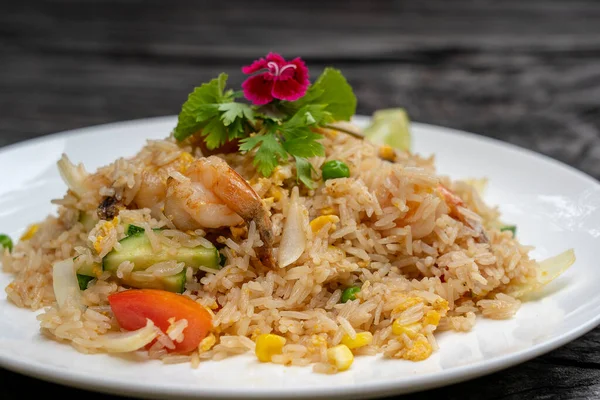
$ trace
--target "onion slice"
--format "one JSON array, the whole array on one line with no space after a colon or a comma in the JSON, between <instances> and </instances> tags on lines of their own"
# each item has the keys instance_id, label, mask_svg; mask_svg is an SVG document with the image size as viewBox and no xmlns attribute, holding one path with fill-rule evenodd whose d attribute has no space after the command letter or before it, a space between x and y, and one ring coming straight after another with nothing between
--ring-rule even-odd
<instances>
[{"instance_id":1,"label":"onion slice","mask_svg":"<svg viewBox=\"0 0 600 400\"><path fill-rule=\"evenodd\" d=\"M554 256L540 262L539 261L540 273L540 277L536 280L533 279L526 283L521 284L515 287L509 294L512 296L517 298L540 291L545 286L569 269L574 263L576 259L573 248Z\"/></svg>"},{"instance_id":2,"label":"onion slice","mask_svg":"<svg viewBox=\"0 0 600 400\"><path fill-rule=\"evenodd\" d=\"M57 163L59 172L63 180L70 190L81 198L87 189L85 184L88 174L82 164L74 165L64 153L61 158Z\"/></svg>"},{"instance_id":3,"label":"onion slice","mask_svg":"<svg viewBox=\"0 0 600 400\"><path fill-rule=\"evenodd\" d=\"M103 349L110 353L123 353L136 351L142 348L151 342L157 337L158 333L153 322L149 318L147 321L146 326L135 331L115 333L110 333L100 336L98 340Z\"/></svg>"},{"instance_id":4,"label":"onion slice","mask_svg":"<svg viewBox=\"0 0 600 400\"><path fill-rule=\"evenodd\" d=\"M76 274L74 262L72 258L70 258L53 263L53 274L52 272L54 294L59 308L63 308L68 303L83 308L79 286Z\"/></svg>"},{"instance_id":5,"label":"onion slice","mask_svg":"<svg viewBox=\"0 0 600 400\"><path fill-rule=\"evenodd\" d=\"M294 187L292 192L285 222L283 227L283 231L278 254L278 263L280 268L284 268L297 260L302 254L306 247L306 236L303 225L303 208L299 203L299 192L298 187Z\"/></svg>"},{"instance_id":6,"label":"onion slice","mask_svg":"<svg viewBox=\"0 0 600 400\"><path fill-rule=\"evenodd\" d=\"M573 248L568 250L553 257L551 257L539 263L541 271L540 283L543 285L546 285L555 279L563 273L569 268L573 265L576 259Z\"/></svg>"}]
</instances>

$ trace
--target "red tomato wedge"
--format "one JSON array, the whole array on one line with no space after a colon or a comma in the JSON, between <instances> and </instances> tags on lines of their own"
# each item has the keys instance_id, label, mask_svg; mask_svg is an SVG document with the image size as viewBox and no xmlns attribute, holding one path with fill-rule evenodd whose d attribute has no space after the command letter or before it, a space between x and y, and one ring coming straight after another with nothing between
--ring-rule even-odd
<instances>
[{"instance_id":1,"label":"red tomato wedge","mask_svg":"<svg viewBox=\"0 0 600 400\"><path fill-rule=\"evenodd\" d=\"M143 328L146 324L146 318L151 320L165 333L170 325L168 321L171 317L177 320L186 319L189 325L183 330L184 338L180 343L175 342L175 349L171 351L185 353L194 350L207 335L212 327L212 317L204 307L189 298L182 295L160 290L146 289L134 289L113 294L107 297L112 310L119 324L123 329L131 331Z\"/></svg>"}]
</instances>

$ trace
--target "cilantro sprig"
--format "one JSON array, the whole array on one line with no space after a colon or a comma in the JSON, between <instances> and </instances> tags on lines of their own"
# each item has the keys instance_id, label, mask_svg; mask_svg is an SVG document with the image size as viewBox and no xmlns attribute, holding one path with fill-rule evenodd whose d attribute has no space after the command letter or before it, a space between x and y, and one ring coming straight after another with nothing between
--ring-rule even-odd
<instances>
[{"instance_id":1,"label":"cilantro sprig","mask_svg":"<svg viewBox=\"0 0 600 400\"><path fill-rule=\"evenodd\" d=\"M278 165L295 161L297 174L297 181L312 189L316 186L311 176L314 169L308 158L325 155L325 150L320 140L324 137L316 132L316 128L323 127L335 121L348 120L354 115L356 107L356 98L351 87L338 69L326 68L322 74L308 89L305 95L296 101L274 101L266 106L256 106L236 101L240 94L230 89L226 90L227 74L222 73L216 78L194 89L182 107L174 133L176 140L182 141L193 135L201 137L208 149L213 150L233 140L239 140L239 152L253 152L253 163L259 173L266 177L270 176Z\"/></svg>"}]
</instances>

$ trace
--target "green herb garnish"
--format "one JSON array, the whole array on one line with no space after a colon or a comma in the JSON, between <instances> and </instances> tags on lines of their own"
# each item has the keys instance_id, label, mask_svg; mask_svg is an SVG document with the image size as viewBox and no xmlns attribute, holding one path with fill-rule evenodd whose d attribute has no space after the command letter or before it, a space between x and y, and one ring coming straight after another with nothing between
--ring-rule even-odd
<instances>
[{"instance_id":1,"label":"green herb garnish","mask_svg":"<svg viewBox=\"0 0 600 400\"><path fill-rule=\"evenodd\" d=\"M11 237L5 234L0 234L0 248L5 248L9 250L9 252L12 252L13 247L13 243Z\"/></svg>"},{"instance_id":2,"label":"green herb garnish","mask_svg":"<svg viewBox=\"0 0 600 400\"><path fill-rule=\"evenodd\" d=\"M180 142L193 135L201 137L209 150L214 150L233 140L239 140L239 151L243 153L254 151L253 162L259 173L266 177L270 176L277 166L289 162L296 162L297 181L312 189L316 186L311 176L314 169L308 158L325 155L325 149L320 141L323 137L316 130L335 121L348 120L354 115L356 108L356 98L350 86L340 71L332 68L326 68L321 76L308 88L303 96L294 101L274 99L267 104L252 105L236 101L239 93L226 88L227 75L223 73L217 78L194 89L182 107L173 136Z\"/></svg>"},{"instance_id":3,"label":"green herb garnish","mask_svg":"<svg viewBox=\"0 0 600 400\"><path fill-rule=\"evenodd\" d=\"M505 225L500 228L500 231L511 231L514 238L515 236L516 238L516 231L517 227L514 225Z\"/></svg>"}]
</instances>

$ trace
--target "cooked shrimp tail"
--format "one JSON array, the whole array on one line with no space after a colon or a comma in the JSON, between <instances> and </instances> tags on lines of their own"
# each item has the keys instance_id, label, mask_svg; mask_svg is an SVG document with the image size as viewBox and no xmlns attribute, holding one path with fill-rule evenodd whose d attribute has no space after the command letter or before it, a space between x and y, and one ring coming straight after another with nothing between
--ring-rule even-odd
<instances>
[{"instance_id":1,"label":"cooked shrimp tail","mask_svg":"<svg viewBox=\"0 0 600 400\"><path fill-rule=\"evenodd\" d=\"M449 215L453 218L462 222L475 231L477 235L476 240L481 243L488 243L489 239L486 234L483 226L478 222L467 219L461 211L461 208L465 208L466 206L461 198L448 188L440 183L437 188L438 192L449 208Z\"/></svg>"},{"instance_id":2,"label":"cooked shrimp tail","mask_svg":"<svg viewBox=\"0 0 600 400\"><path fill-rule=\"evenodd\" d=\"M234 170L223 160L215 156L211 156L197 160L190 165L185 174L185 180L170 178L167 184L167 192L165 202L165 214L179 229L212 228L224 226L234 226L244 221L248 223L254 222L264 245L257 250L259 258L264 265L271 268L276 265L272 252L273 240L272 225L268 211L264 206L261 199L245 179Z\"/></svg>"},{"instance_id":3,"label":"cooked shrimp tail","mask_svg":"<svg viewBox=\"0 0 600 400\"><path fill-rule=\"evenodd\" d=\"M258 195L245 179L242 177L223 160L215 156L210 157L199 160L196 166L200 168L204 182L218 198L232 210L247 222L254 221L263 245L259 250L259 259L268 267L275 267L275 262L272 251L273 243L273 239L272 226L269 214Z\"/></svg>"}]
</instances>

